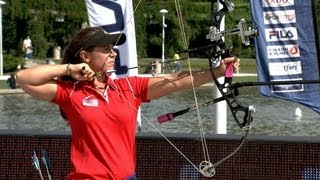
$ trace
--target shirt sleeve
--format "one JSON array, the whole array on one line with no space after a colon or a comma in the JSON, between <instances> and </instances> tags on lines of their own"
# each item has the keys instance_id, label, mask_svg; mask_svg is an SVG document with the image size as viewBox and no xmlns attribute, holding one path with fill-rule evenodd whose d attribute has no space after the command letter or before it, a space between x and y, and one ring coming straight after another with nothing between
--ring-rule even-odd
<instances>
[{"instance_id":1,"label":"shirt sleeve","mask_svg":"<svg viewBox=\"0 0 320 180\"><path fill-rule=\"evenodd\" d=\"M74 84L75 83L62 81L61 80L57 80L57 89L56 96L51 102L56 104L60 106L61 106L65 105L67 101L69 101L71 93L72 93Z\"/></svg>"},{"instance_id":2,"label":"shirt sleeve","mask_svg":"<svg viewBox=\"0 0 320 180\"><path fill-rule=\"evenodd\" d=\"M130 77L129 80L134 89L137 96L140 97L141 102L149 102L151 101L147 99L148 87L149 78L141 77L133 76L135 77Z\"/></svg>"}]
</instances>

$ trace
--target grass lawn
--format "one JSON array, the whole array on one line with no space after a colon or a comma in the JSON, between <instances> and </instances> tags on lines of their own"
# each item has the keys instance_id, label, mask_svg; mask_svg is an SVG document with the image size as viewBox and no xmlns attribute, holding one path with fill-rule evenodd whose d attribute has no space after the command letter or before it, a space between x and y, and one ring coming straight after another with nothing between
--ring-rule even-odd
<instances>
[{"instance_id":1,"label":"grass lawn","mask_svg":"<svg viewBox=\"0 0 320 180\"><path fill-rule=\"evenodd\" d=\"M8 87L8 86L6 82L6 80L0 80L0 89L7 89Z\"/></svg>"}]
</instances>

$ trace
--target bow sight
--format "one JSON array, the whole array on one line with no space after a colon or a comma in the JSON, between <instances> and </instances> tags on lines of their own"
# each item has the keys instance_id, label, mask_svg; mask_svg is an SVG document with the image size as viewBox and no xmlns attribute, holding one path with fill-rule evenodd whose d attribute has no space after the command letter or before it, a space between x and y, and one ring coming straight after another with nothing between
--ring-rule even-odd
<instances>
[{"instance_id":1,"label":"bow sight","mask_svg":"<svg viewBox=\"0 0 320 180\"><path fill-rule=\"evenodd\" d=\"M210 39L212 42L216 42L220 40L223 36L232 35L238 34L241 38L242 43L247 46L251 44L250 43L249 36L258 36L258 30L255 28L247 27L245 19L241 19L238 24L237 27L237 28L230 30L225 31L221 31L215 26L211 26L210 29L209 34L206 35L206 39Z\"/></svg>"},{"instance_id":2,"label":"bow sight","mask_svg":"<svg viewBox=\"0 0 320 180\"><path fill-rule=\"evenodd\" d=\"M211 67L215 68L215 67L219 66L220 62L220 57L224 58L229 57L231 56L228 49L227 49L223 40L222 37L229 35L234 35L238 34L241 38L242 43L246 46L250 45L249 35L250 36L258 36L258 32L257 28L255 28L247 27L245 19L241 19L235 29L224 31L220 31L220 25L223 18L226 12L235 10L234 9L234 4L231 2L227 0L219 0L220 4L224 6L217 12L212 13L212 18L213 20L211 28L210 26L209 34L206 35L206 39L209 39L210 41L215 43L219 48L219 50L213 53L209 58L210 63Z\"/></svg>"}]
</instances>

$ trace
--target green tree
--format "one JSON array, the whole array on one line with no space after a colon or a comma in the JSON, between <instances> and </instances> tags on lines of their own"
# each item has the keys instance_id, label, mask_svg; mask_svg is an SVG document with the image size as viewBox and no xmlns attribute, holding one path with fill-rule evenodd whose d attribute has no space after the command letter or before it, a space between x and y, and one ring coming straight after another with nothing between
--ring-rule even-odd
<instances>
[{"instance_id":1,"label":"green tree","mask_svg":"<svg viewBox=\"0 0 320 180\"><path fill-rule=\"evenodd\" d=\"M6 0L6 4L3 7L3 37L4 57L10 54L9 60L13 57L22 57L22 41L28 34L33 42L34 46L35 58L41 58L52 57L54 46L60 46L62 51L74 34L82 27L83 23L88 22L88 17L84 0L56 0L52 1L34 0ZM205 38L209 32L209 28L211 24L211 13L216 11L216 3L212 4L213 0L186 0L180 1L181 8L182 22L179 22L175 2L171 0L143 0L135 12L134 16L137 45L137 49L139 58L148 57L161 58L162 32L162 16L159 11L162 9L167 9L166 20L167 28L165 29L166 35L165 43L166 47L165 54L167 58L171 58L175 50L181 51L186 50L183 43L180 27L182 23L186 37L186 41L189 49L206 46L213 43ZM246 19L248 25L252 24L251 21L250 9L248 0L233 0L235 7L234 11L226 14L225 19L225 29L231 29L235 28L241 18ZM238 56L248 58L254 56L254 48L252 44L250 47L243 47L238 36L229 36L224 38L228 48L232 48ZM190 57L206 57L210 56L208 49L201 49L190 52ZM316 20L319 30L320 28L320 0L315 0L318 20ZM137 3L141 0L133 0L134 8L136 10ZM215 51L214 46L210 51ZM11 63L9 67L15 67Z\"/></svg>"},{"instance_id":2,"label":"green tree","mask_svg":"<svg viewBox=\"0 0 320 180\"><path fill-rule=\"evenodd\" d=\"M57 45L58 46L64 47L74 33L81 28L81 24L87 21L87 17L85 1L79 1L75 2L66 0L44 1L40 0L7 0L6 4L3 8L4 40L4 49L9 53L18 56L22 55L21 49L23 40L26 36L30 36L34 46L34 51L36 58L44 58L52 54L52 47Z\"/></svg>"},{"instance_id":3,"label":"green tree","mask_svg":"<svg viewBox=\"0 0 320 180\"><path fill-rule=\"evenodd\" d=\"M146 56L147 57L161 58L161 45L162 41L161 37L162 21L162 16L159 10L164 8L168 10L165 21L167 25L165 32L166 57L171 58L175 50L181 51L187 48L194 49L207 46L213 43L205 37L209 32L211 24L211 14L216 11L217 4L210 1L200 0L196 1L186 0L180 2L180 12L176 12L176 8L175 1L165 0L161 1L148 1L148 3L142 3L135 14L136 24L137 33L138 51L141 51L140 46L144 49L143 53L139 52L140 57ZM226 24L225 29L234 29L239 22L240 18L245 18L248 24L251 24L250 19L249 2L239 1L234 1L236 6L235 11L226 14L225 19ZM232 47L237 51L240 56L243 55L250 58L253 54L253 47L247 48L242 47L240 43L233 43L241 40L236 36L225 37L227 47ZM210 49L197 49L199 50L189 52L192 57L210 57ZM183 27L188 47L184 47L180 23ZM178 13L180 13L182 18L182 22L179 22L178 17ZM211 50L211 51L215 51L215 46ZM142 42L141 39L145 39ZM133 2L138 2L137 0Z\"/></svg>"}]
</instances>

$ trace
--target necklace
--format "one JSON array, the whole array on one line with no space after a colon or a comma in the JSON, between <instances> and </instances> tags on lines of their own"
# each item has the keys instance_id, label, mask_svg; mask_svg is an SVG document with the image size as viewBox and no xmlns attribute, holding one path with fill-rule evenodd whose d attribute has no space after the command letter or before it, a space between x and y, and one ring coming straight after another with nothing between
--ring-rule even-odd
<instances>
[{"instance_id":1,"label":"necklace","mask_svg":"<svg viewBox=\"0 0 320 180\"><path fill-rule=\"evenodd\" d=\"M108 85L104 85L104 87L96 85L95 86L96 88L99 93L101 93L101 94L108 104L108 96L107 91L109 87Z\"/></svg>"},{"instance_id":2,"label":"necklace","mask_svg":"<svg viewBox=\"0 0 320 180\"><path fill-rule=\"evenodd\" d=\"M95 84L95 88L99 90L100 89L105 89L105 85L104 87L96 85Z\"/></svg>"},{"instance_id":3,"label":"necklace","mask_svg":"<svg viewBox=\"0 0 320 180\"><path fill-rule=\"evenodd\" d=\"M94 84L96 89L105 89L107 85L106 83L102 82L103 83L99 82L96 84L97 83Z\"/></svg>"}]
</instances>

